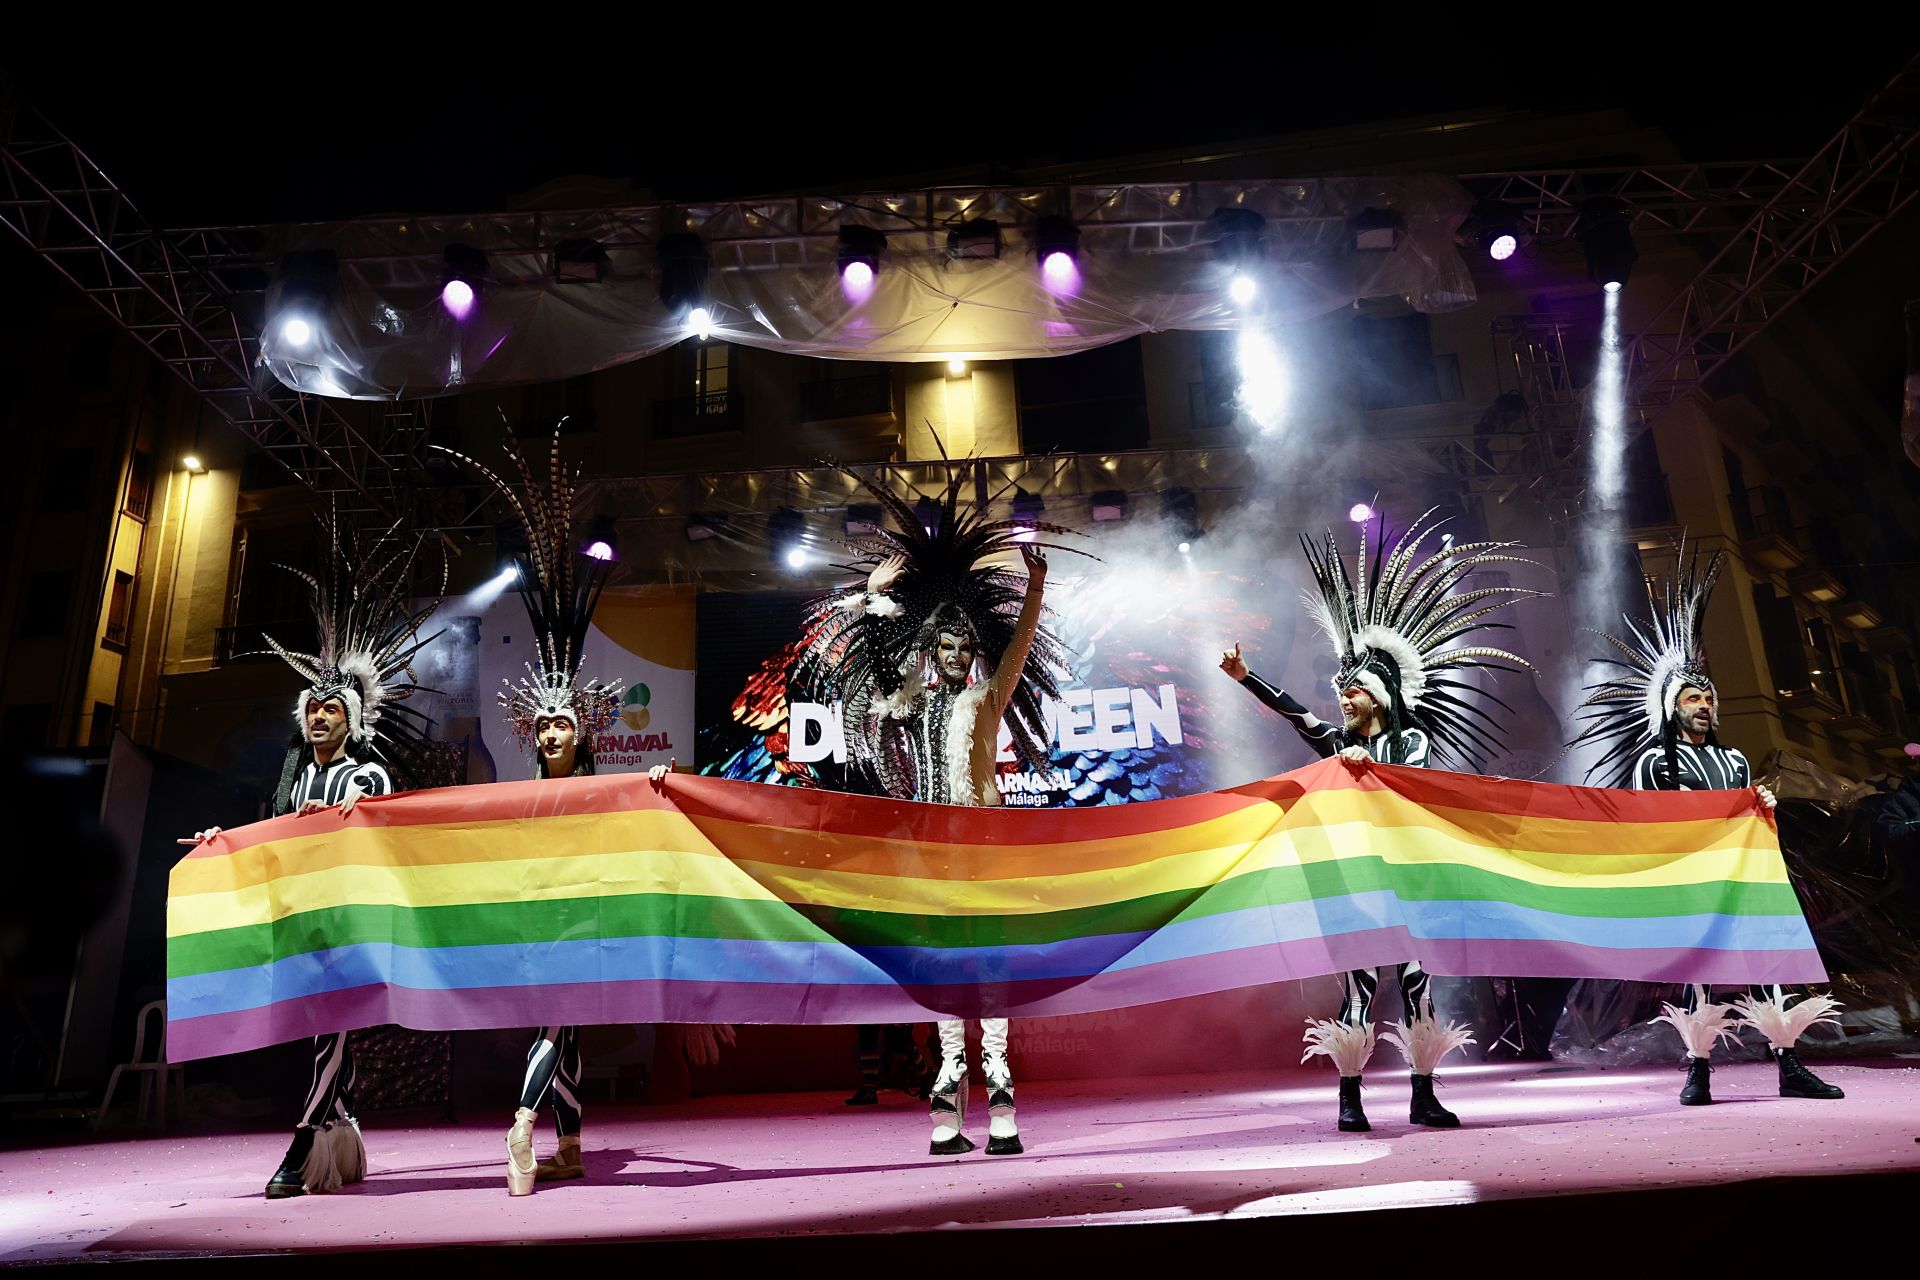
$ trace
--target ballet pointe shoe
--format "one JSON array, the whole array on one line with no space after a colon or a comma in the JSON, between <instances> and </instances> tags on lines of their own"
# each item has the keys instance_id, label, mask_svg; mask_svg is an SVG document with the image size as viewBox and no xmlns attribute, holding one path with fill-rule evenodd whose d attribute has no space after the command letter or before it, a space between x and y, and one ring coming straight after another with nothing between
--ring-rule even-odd
<instances>
[{"instance_id":1,"label":"ballet pointe shoe","mask_svg":"<svg viewBox=\"0 0 1920 1280\"><path fill-rule=\"evenodd\" d=\"M536 1175L532 1133L536 1112L523 1107L516 1111L514 1123L505 1138L508 1152L507 1183L510 1196L526 1196L533 1192Z\"/></svg>"}]
</instances>

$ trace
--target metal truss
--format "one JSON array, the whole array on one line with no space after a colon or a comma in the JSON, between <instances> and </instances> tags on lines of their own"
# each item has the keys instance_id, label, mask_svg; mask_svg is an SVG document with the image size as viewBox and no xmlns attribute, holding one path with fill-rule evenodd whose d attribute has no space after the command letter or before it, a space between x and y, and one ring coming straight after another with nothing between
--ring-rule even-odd
<instances>
[{"instance_id":1,"label":"metal truss","mask_svg":"<svg viewBox=\"0 0 1920 1280\"><path fill-rule=\"evenodd\" d=\"M720 270L832 264L841 222L855 220L937 248L948 228L986 216L1016 229L1064 206L1089 242L1125 253L1181 252L1208 243L1213 209L1236 204L1264 213L1268 254L1277 260L1310 260L1345 242L1348 208L1395 181L1333 178L1002 188L948 188L859 196L804 196L671 207L651 206L364 221L328 228L215 227L161 234L76 146L0 81L0 219L297 479L350 510L423 514L443 528L471 525L481 511L471 492L445 492L448 477L422 453L428 403L368 413L364 427L347 415L364 408L289 391L256 367L265 295L280 241L312 232L377 288L437 282L439 240L426 253L396 251L394 244L427 242L430 229L493 252L547 255L564 239L594 238L612 253L647 253L669 231L699 230ZM1692 389L1914 198L1916 60L1910 63L1811 159L1471 174L1459 179L1471 194L1518 206L1524 232L1541 245L1569 244L1582 201L1603 194L1628 203L1636 230L1720 245L1697 277L1637 336L1629 349L1629 402L1643 424ZM1560 497L1576 497L1581 412L1552 320L1495 322L1531 409L1527 426L1428 451L1430 464L1498 497L1543 481Z\"/></svg>"},{"instance_id":2,"label":"metal truss","mask_svg":"<svg viewBox=\"0 0 1920 1280\"><path fill-rule=\"evenodd\" d=\"M1851 254L1865 240L1900 214L1920 192L1920 58L1915 56L1728 238L1701 270L1630 342L1627 352L1627 403L1647 420L1695 388Z\"/></svg>"},{"instance_id":3,"label":"metal truss","mask_svg":"<svg viewBox=\"0 0 1920 1280\"><path fill-rule=\"evenodd\" d=\"M105 173L54 126L0 81L0 221L246 436L314 492L333 498L343 512L365 511L391 519L398 515L398 478L393 461L329 401L291 391L256 366L261 312L245 278L236 279L208 265L249 266L243 239L218 230L171 236L156 230Z\"/></svg>"}]
</instances>

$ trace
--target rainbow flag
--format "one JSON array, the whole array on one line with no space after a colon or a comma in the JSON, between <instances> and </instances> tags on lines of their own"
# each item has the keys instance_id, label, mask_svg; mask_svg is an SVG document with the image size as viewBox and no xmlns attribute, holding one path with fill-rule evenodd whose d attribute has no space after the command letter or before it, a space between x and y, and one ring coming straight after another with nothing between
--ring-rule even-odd
<instances>
[{"instance_id":1,"label":"rainbow flag","mask_svg":"<svg viewBox=\"0 0 1920 1280\"><path fill-rule=\"evenodd\" d=\"M171 872L168 918L169 1055L179 1061L385 1022L434 1029L643 1022L855 1023L1101 1010L1416 959L1437 975L1572 976L1722 983L1823 981L1825 975L1769 825L1750 792L1652 793L1567 787L1329 760L1268 780L1213 794L1131 805L1061 810L950 808L699 777L600 776L420 792L362 802L353 815L286 816L228 832L189 853Z\"/></svg>"}]
</instances>

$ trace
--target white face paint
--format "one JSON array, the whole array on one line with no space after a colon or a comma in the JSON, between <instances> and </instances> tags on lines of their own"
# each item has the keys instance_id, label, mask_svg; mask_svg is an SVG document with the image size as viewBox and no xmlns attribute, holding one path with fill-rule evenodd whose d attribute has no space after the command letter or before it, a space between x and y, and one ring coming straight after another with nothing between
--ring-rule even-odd
<instances>
[{"instance_id":1,"label":"white face paint","mask_svg":"<svg viewBox=\"0 0 1920 1280\"><path fill-rule=\"evenodd\" d=\"M964 633L943 630L938 633L935 660L941 677L947 684L964 684L971 670L975 654L973 643Z\"/></svg>"},{"instance_id":2,"label":"white face paint","mask_svg":"<svg viewBox=\"0 0 1920 1280\"><path fill-rule=\"evenodd\" d=\"M549 776L562 776L571 773L575 762L576 730L572 721L565 717L538 717L535 722L535 735L541 757L545 761Z\"/></svg>"}]
</instances>

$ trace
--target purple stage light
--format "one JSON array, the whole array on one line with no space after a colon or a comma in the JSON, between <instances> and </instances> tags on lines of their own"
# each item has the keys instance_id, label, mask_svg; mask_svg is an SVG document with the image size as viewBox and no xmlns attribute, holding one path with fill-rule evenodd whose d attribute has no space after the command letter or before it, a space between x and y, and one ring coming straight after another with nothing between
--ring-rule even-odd
<instances>
[{"instance_id":1,"label":"purple stage light","mask_svg":"<svg viewBox=\"0 0 1920 1280\"><path fill-rule=\"evenodd\" d=\"M1054 281L1063 283L1073 278L1076 273L1074 260L1072 255L1062 250L1056 250L1047 255L1043 263L1043 271L1048 278Z\"/></svg>"},{"instance_id":2,"label":"purple stage light","mask_svg":"<svg viewBox=\"0 0 1920 1280\"><path fill-rule=\"evenodd\" d=\"M611 545L603 540L597 540L588 544L584 549L584 553L587 557L602 561L610 561L614 559L614 551Z\"/></svg>"},{"instance_id":3,"label":"purple stage light","mask_svg":"<svg viewBox=\"0 0 1920 1280\"><path fill-rule=\"evenodd\" d=\"M1491 243L1488 250L1490 257L1496 261L1504 261L1513 255L1517 248L1517 238L1510 234L1503 234L1496 237Z\"/></svg>"},{"instance_id":4,"label":"purple stage light","mask_svg":"<svg viewBox=\"0 0 1920 1280\"><path fill-rule=\"evenodd\" d=\"M474 290L470 284L463 280L456 278L447 281L442 290L441 300L447 311L457 320L464 320L472 309L475 297Z\"/></svg>"},{"instance_id":5,"label":"purple stage light","mask_svg":"<svg viewBox=\"0 0 1920 1280\"><path fill-rule=\"evenodd\" d=\"M876 274L873 264L860 260L850 260L843 263L840 270L840 283L843 296L849 304L857 305L870 297L875 286Z\"/></svg>"},{"instance_id":6,"label":"purple stage light","mask_svg":"<svg viewBox=\"0 0 1920 1280\"><path fill-rule=\"evenodd\" d=\"M1368 503L1361 502L1353 504L1348 513L1350 520L1356 523L1364 523L1374 518L1375 512Z\"/></svg>"}]
</instances>

